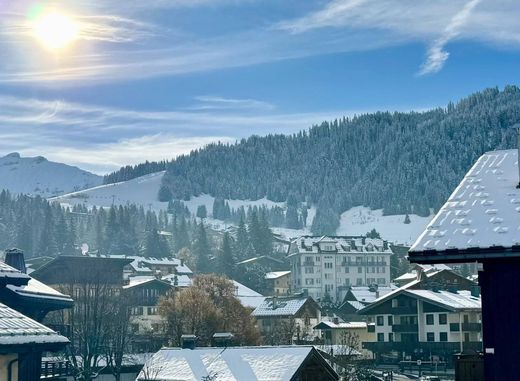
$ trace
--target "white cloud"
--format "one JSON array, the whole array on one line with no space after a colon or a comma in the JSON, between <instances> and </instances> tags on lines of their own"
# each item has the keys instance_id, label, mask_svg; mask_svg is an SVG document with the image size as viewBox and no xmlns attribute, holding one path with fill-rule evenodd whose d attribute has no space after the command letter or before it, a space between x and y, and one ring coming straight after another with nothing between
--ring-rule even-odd
<instances>
[{"instance_id":1,"label":"white cloud","mask_svg":"<svg viewBox=\"0 0 520 381\"><path fill-rule=\"evenodd\" d=\"M419 73L421 75L435 73L442 69L444 64L449 57L449 53L444 49L447 43L459 35L463 26L467 23L473 10L480 1L481 0L471 0L465 4L463 8L457 13L455 15L445 29L440 37L435 40L428 50L427 59L425 63L423 64Z\"/></svg>"},{"instance_id":2,"label":"white cloud","mask_svg":"<svg viewBox=\"0 0 520 381\"><path fill-rule=\"evenodd\" d=\"M191 110L227 110L231 109L254 110L274 110L275 106L268 102L252 99L244 99L226 98L218 96L210 96L206 95L204 96L198 96L194 98L195 100L200 102L200 103L189 108Z\"/></svg>"},{"instance_id":3,"label":"white cloud","mask_svg":"<svg viewBox=\"0 0 520 381\"><path fill-rule=\"evenodd\" d=\"M127 164L133 164L149 160L169 159L216 141L231 142L254 134L261 135L272 133L294 133L318 123L345 115L353 115L355 112L337 111L314 113L281 114L259 101L248 99L225 98L213 96L199 97L203 101L231 106L236 108L195 111L139 111L74 103L61 100L47 101L0 95L0 109L4 110L0 115L0 154L17 151L25 155L42 156L99 172L106 172Z\"/></svg>"}]
</instances>

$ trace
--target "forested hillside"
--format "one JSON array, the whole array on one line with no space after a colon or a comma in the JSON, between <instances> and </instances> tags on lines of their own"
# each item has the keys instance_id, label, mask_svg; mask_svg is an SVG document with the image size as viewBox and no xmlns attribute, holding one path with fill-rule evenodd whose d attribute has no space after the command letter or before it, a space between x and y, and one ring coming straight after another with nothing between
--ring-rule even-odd
<instances>
[{"instance_id":1,"label":"forested hillside","mask_svg":"<svg viewBox=\"0 0 520 381\"><path fill-rule=\"evenodd\" d=\"M475 160L485 151L515 147L514 133L509 127L520 120L520 88L508 85L503 91L493 87L474 94L446 107L422 112L397 113L379 112L327 122L292 135L253 136L233 144L212 144L168 162L152 162L124 168L105 177L105 182L123 181L155 171L166 169L158 195L160 202L175 199L185 200L204 193L217 197L222 204L224 199L254 200L265 197L269 200L286 203L286 210L273 210L268 214L271 225L298 228L305 225L307 206L318 206L311 229L314 234L333 234L339 224L339 214L353 207L362 205L375 209L383 209L386 215L413 213L425 216L430 215L430 209L438 209ZM234 221L238 211L217 208L219 212L211 215L215 218Z\"/></svg>"},{"instance_id":2,"label":"forested hillside","mask_svg":"<svg viewBox=\"0 0 520 381\"><path fill-rule=\"evenodd\" d=\"M380 112L327 122L290 136L272 135L262 137L254 136L234 144L212 144L175 160L168 164L160 196L181 199L205 193L218 197L234 199L257 199L265 196L272 201L284 201L291 195L300 202L307 201L318 206L317 219L327 221L353 206L363 205L376 209L384 208L385 214L414 213L428 216L430 208L438 209L477 157L487 150L514 147L513 131L509 127L520 120L520 89L510 85L502 91L495 88L476 93L453 105L424 112L396 113Z\"/></svg>"}]
</instances>

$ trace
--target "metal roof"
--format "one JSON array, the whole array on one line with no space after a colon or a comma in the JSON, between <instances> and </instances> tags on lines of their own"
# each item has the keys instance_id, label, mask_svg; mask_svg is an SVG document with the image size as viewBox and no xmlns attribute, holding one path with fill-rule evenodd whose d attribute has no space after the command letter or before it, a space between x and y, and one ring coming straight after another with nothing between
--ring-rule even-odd
<instances>
[{"instance_id":1,"label":"metal roof","mask_svg":"<svg viewBox=\"0 0 520 381\"><path fill-rule=\"evenodd\" d=\"M58 334L49 328L10 308L5 305L0 303L0 345L38 344L45 344L68 343L68 339Z\"/></svg>"}]
</instances>

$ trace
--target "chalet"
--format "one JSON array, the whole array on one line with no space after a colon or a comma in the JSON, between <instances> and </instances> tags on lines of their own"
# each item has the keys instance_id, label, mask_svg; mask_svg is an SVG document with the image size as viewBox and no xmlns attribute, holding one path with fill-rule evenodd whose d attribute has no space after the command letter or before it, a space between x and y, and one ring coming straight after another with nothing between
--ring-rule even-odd
<instances>
[{"instance_id":1,"label":"chalet","mask_svg":"<svg viewBox=\"0 0 520 381\"><path fill-rule=\"evenodd\" d=\"M144 366L136 380L184 381L201 380L223 381L234 380L263 381L267 380L278 381L286 380L291 381L309 380L318 381L339 381L339 376L313 346L287 346L263 347L256 347L199 348L192 349L164 348L155 354Z\"/></svg>"},{"instance_id":2,"label":"chalet","mask_svg":"<svg viewBox=\"0 0 520 381\"><path fill-rule=\"evenodd\" d=\"M312 328L321 321L321 312L317 303L311 297L289 297L283 298L273 297L271 298L266 298L264 302L255 309L252 314L257 320L259 329L264 338L264 342L272 344L289 344L301 341L314 341L315 334Z\"/></svg>"},{"instance_id":3,"label":"chalet","mask_svg":"<svg viewBox=\"0 0 520 381\"><path fill-rule=\"evenodd\" d=\"M4 252L4 262L0 262L0 380L10 380L31 381L40 379L42 367L42 353L62 350L69 342L67 338L40 323L49 312L73 307L73 302L70 297L59 292L27 275L23 252L17 249L9 249ZM46 376L53 376L57 373L46 373Z\"/></svg>"},{"instance_id":4,"label":"chalet","mask_svg":"<svg viewBox=\"0 0 520 381\"><path fill-rule=\"evenodd\" d=\"M350 354L366 358L372 358L372 353L368 350L363 348L362 343L375 341L374 324L370 324L365 322L346 322L334 317L332 320L323 320L313 328L320 332L323 340L323 348L326 352L329 347L335 353L339 352L351 355Z\"/></svg>"},{"instance_id":5,"label":"chalet","mask_svg":"<svg viewBox=\"0 0 520 381\"><path fill-rule=\"evenodd\" d=\"M133 335L132 349L137 352L150 351L156 350L167 343L167 338L165 334L163 317L159 314L158 307L159 298L166 295L174 290L174 286L170 283L166 281L154 278L148 279L141 279L135 280L131 278L128 285L123 286L123 293L127 296L130 301L131 306L131 317L130 322Z\"/></svg>"},{"instance_id":6,"label":"chalet","mask_svg":"<svg viewBox=\"0 0 520 381\"><path fill-rule=\"evenodd\" d=\"M267 280L270 294L277 296L288 296L291 292L291 271L277 271L275 272L270 272L265 275L265 279Z\"/></svg>"},{"instance_id":7,"label":"chalet","mask_svg":"<svg viewBox=\"0 0 520 381\"><path fill-rule=\"evenodd\" d=\"M482 295L482 312L485 379L489 381L498 380L510 380L519 378L516 363L520 357L520 347L514 339L520 336L520 284L518 280L520 272L520 206L519 155L517 150L489 151L479 158L409 251L409 258L412 263L426 264L479 262L481 267L479 274L479 283Z\"/></svg>"},{"instance_id":8,"label":"chalet","mask_svg":"<svg viewBox=\"0 0 520 381\"><path fill-rule=\"evenodd\" d=\"M480 298L469 291L454 291L415 289L411 287L403 287L378 299L358 312L369 317L375 322L375 341L363 343L364 348L368 349L377 355L378 361L384 356L393 357L397 360L428 360L433 356L450 362L454 353L466 350L478 350L482 348L481 335L481 305Z\"/></svg>"},{"instance_id":9,"label":"chalet","mask_svg":"<svg viewBox=\"0 0 520 381\"><path fill-rule=\"evenodd\" d=\"M302 236L292 241L288 257L291 264L292 288L294 292L305 292L318 301L329 297L333 302L341 302L350 286L369 286L373 285L384 286L390 285L390 258L392 252L387 242L380 239L375 239L359 236L352 237L346 236Z\"/></svg>"},{"instance_id":10,"label":"chalet","mask_svg":"<svg viewBox=\"0 0 520 381\"><path fill-rule=\"evenodd\" d=\"M39 380L42 367L42 353L49 351L55 352L63 349L70 342L67 338L62 336L45 326L9 307L4 304L0 303L0 380L13 381L32 381Z\"/></svg>"}]
</instances>

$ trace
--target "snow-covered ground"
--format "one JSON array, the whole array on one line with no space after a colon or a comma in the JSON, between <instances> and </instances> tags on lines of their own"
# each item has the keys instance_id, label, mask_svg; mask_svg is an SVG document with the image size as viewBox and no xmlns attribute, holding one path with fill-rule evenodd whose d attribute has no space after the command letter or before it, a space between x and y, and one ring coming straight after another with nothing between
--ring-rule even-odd
<instances>
[{"instance_id":1,"label":"snow-covered ground","mask_svg":"<svg viewBox=\"0 0 520 381\"><path fill-rule=\"evenodd\" d=\"M102 183L102 177L69 165L49 161L42 157L22 157L17 153L12 153L0 158L0 189L7 189L13 193L22 193L32 195L39 195L43 197L50 197L96 186Z\"/></svg>"},{"instance_id":2,"label":"snow-covered ground","mask_svg":"<svg viewBox=\"0 0 520 381\"><path fill-rule=\"evenodd\" d=\"M84 204L88 207L96 206L109 207L113 204L119 205L134 204L142 205L147 209L157 211L167 209L167 203L157 201L158 192L164 172L158 172L120 183L99 186L89 189L68 194L51 199L66 205ZM412 244L429 222L432 217L420 217L416 215L410 215L411 224L404 224L405 215L382 216L382 210L373 210L361 206L352 208L341 215L340 226L337 231L337 235L363 235L374 228L381 234L382 238L396 243L407 244ZM214 198L209 195L201 195L182 202L187 206L191 213L195 214L198 206L205 205L209 214L211 214ZM231 208L265 205L269 208L276 206L284 207L285 203L277 203L264 198L257 200L227 200ZM296 237L310 233L310 227L316 211L313 206L308 213L308 227L298 230L282 228L273 228L273 230L287 238ZM224 229L230 225L221 221L208 218L207 222L213 229Z\"/></svg>"}]
</instances>

